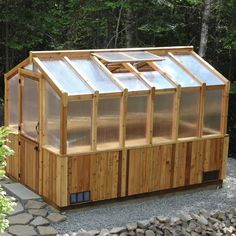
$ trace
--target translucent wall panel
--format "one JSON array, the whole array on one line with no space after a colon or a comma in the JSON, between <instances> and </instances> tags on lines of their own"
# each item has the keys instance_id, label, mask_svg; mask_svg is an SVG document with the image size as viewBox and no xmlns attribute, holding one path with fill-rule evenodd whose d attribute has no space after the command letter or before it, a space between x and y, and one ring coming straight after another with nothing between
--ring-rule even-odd
<instances>
[{"instance_id":1,"label":"translucent wall panel","mask_svg":"<svg viewBox=\"0 0 236 236\"><path fill-rule=\"evenodd\" d=\"M154 110L153 129L153 137L161 138L166 139L170 139L172 138L172 134L173 114L174 94L157 94L156 96L155 94L154 106Z\"/></svg>"},{"instance_id":2,"label":"translucent wall panel","mask_svg":"<svg viewBox=\"0 0 236 236\"><path fill-rule=\"evenodd\" d=\"M133 97L128 97L127 106L126 127L126 143L127 145L132 144L137 145L140 143L137 141L141 141L143 143L147 142L146 141L146 132L147 112L147 103L148 97L146 96L131 96Z\"/></svg>"},{"instance_id":3,"label":"translucent wall panel","mask_svg":"<svg viewBox=\"0 0 236 236\"><path fill-rule=\"evenodd\" d=\"M18 93L19 75L17 74L9 80L8 81L9 90L8 93L8 118L9 126L17 130L18 130Z\"/></svg>"},{"instance_id":4,"label":"translucent wall panel","mask_svg":"<svg viewBox=\"0 0 236 236\"><path fill-rule=\"evenodd\" d=\"M109 76L102 71L97 65L96 63L91 60L86 59L74 60L71 59L72 64L77 68L82 76L93 84L96 89L100 91L99 92L103 93L104 92L120 92L120 90L115 84L109 77Z\"/></svg>"},{"instance_id":5,"label":"translucent wall panel","mask_svg":"<svg viewBox=\"0 0 236 236\"><path fill-rule=\"evenodd\" d=\"M157 89L167 89L174 88L174 85L172 84L164 77L159 73L156 71L148 71L146 72L141 72L142 75L149 81L151 85Z\"/></svg>"},{"instance_id":6,"label":"translucent wall panel","mask_svg":"<svg viewBox=\"0 0 236 236\"><path fill-rule=\"evenodd\" d=\"M36 140L38 136L37 131L38 124L39 120L39 94L38 89L39 83L36 81L28 78L24 78L23 88L22 95L22 123L23 121L22 131L28 136Z\"/></svg>"},{"instance_id":7,"label":"translucent wall panel","mask_svg":"<svg viewBox=\"0 0 236 236\"><path fill-rule=\"evenodd\" d=\"M205 101L204 120L204 126L203 135L215 134L220 132L221 114L221 108L223 91L221 90L207 90L205 96Z\"/></svg>"},{"instance_id":8,"label":"translucent wall panel","mask_svg":"<svg viewBox=\"0 0 236 236\"><path fill-rule=\"evenodd\" d=\"M197 82L189 75L178 65L168 56L163 56L164 60L159 61L155 62L158 65L168 74L183 87L194 87L199 86L201 85Z\"/></svg>"},{"instance_id":9,"label":"translucent wall panel","mask_svg":"<svg viewBox=\"0 0 236 236\"><path fill-rule=\"evenodd\" d=\"M98 147L100 146L104 146L104 144L108 143L112 143L117 146L119 145L119 131L120 111L120 98L111 98L107 99L100 99L98 103L97 127L97 139Z\"/></svg>"},{"instance_id":10,"label":"translucent wall panel","mask_svg":"<svg viewBox=\"0 0 236 236\"><path fill-rule=\"evenodd\" d=\"M45 126L46 136L46 144L47 144L59 149L60 147L60 98L48 83L46 83L45 100L45 119L46 119L45 123L46 127Z\"/></svg>"},{"instance_id":11,"label":"translucent wall panel","mask_svg":"<svg viewBox=\"0 0 236 236\"><path fill-rule=\"evenodd\" d=\"M88 150L91 146L92 137L91 139L92 131L91 132L92 117L92 100L81 100L79 101L70 101L68 104L68 109L67 130L67 144L68 148L78 147L82 147L83 146L88 148Z\"/></svg>"},{"instance_id":12,"label":"translucent wall panel","mask_svg":"<svg viewBox=\"0 0 236 236\"><path fill-rule=\"evenodd\" d=\"M76 94L89 94L92 92L89 88L80 78L67 63L62 60L42 60L43 65L45 66L54 77L54 82L60 86L63 90L67 92L71 95Z\"/></svg>"},{"instance_id":13,"label":"translucent wall panel","mask_svg":"<svg viewBox=\"0 0 236 236\"><path fill-rule=\"evenodd\" d=\"M131 91L148 90L147 86L133 74L131 73L114 73L113 75L123 84L125 88L126 88L130 91Z\"/></svg>"},{"instance_id":14,"label":"translucent wall panel","mask_svg":"<svg viewBox=\"0 0 236 236\"><path fill-rule=\"evenodd\" d=\"M221 80L213 73L203 64L197 59L192 55L175 55L189 70L208 85L220 85L224 84L222 80Z\"/></svg>"},{"instance_id":15,"label":"translucent wall panel","mask_svg":"<svg viewBox=\"0 0 236 236\"><path fill-rule=\"evenodd\" d=\"M199 116L199 102L200 92L198 91L193 91L189 92L185 91L182 91L181 95L180 104L179 127L179 138L193 137L197 135L197 124Z\"/></svg>"}]
</instances>

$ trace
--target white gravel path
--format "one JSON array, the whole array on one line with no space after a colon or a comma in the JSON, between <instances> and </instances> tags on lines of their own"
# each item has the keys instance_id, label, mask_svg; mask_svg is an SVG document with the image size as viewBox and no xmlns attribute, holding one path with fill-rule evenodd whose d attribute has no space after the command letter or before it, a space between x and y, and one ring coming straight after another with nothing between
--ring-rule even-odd
<instances>
[{"instance_id":1,"label":"white gravel path","mask_svg":"<svg viewBox=\"0 0 236 236\"><path fill-rule=\"evenodd\" d=\"M60 233L65 233L71 231L78 231L79 229L92 230L106 228L110 229L114 226L123 226L130 222L135 222L139 220L150 219L151 217L160 215L165 216L173 216L178 215L178 213L182 211L189 212L195 212L204 209L210 212L217 209L223 210L227 210L236 206L236 159L229 158L228 163L228 174L221 189L212 188L196 190L191 190L168 194L161 196L155 196L129 200L101 205L66 211L67 219L66 221L59 224L55 224L54 226L58 231Z\"/></svg>"}]
</instances>

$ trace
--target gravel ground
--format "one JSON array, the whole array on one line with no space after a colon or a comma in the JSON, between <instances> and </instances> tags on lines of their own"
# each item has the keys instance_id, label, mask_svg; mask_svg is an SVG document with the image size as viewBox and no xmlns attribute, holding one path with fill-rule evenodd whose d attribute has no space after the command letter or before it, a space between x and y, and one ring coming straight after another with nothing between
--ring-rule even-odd
<instances>
[{"instance_id":1,"label":"gravel ground","mask_svg":"<svg viewBox=\"0 0 236 236\"><path fill-rule=\"evenodd\" d=\"M95 206L88 207L66 211L67 219L66 221L59 224L55 224L54 226L58 231L60 233L64 233L72 231L78 231L79 229L92 230L105 228L110 229L115 226L123 226L130 222L134 222L151 218L153 216L175 216L182 211L187 212L196 212L203 208L209 212L217 209L222 210L227 210L233 207L236 207L236 159L229 158L228 163L228 174L221 189L212 188L183 191L182 192L166 194L161 196L148 197L123 201Z\"/></svg>"}]
</instances>

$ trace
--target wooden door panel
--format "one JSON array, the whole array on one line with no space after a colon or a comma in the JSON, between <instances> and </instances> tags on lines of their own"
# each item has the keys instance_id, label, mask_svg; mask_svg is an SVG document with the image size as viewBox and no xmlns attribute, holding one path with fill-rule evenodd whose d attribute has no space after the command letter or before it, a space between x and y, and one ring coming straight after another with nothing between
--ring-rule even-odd
<instances>
[{"instance_id":1,"label":"wooden door panel","mask_svg":"<svg viewBox=\"0 0 236 236\"><path fill-rule=\"evenodd\" d=\"M20 159L21 157L20 166L20 182L21 182L33 190L37 192L38 192L39 186L39 159L38 144L35 142L21 136L20 141Z\"/></svg>"}]
</instances>

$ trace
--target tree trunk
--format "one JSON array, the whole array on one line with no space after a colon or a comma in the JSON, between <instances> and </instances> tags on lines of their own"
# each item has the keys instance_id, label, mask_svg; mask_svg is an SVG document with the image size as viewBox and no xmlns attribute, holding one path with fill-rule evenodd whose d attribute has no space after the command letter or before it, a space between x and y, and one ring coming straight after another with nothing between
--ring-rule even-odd
<instances>
[{"instance_id":1,"label":"tree trunk","mask_svg":"<svg viewBox=\"0 0 236 236\"><path fill-rule=\"evenodd\" d=\"M117 21L115 33L115 39L114 46L116 49L117 45L118 39L120 31L119 33L119 31L120 23L122 14L123 6L124 2L122 2L120 7Z\"/></svg>"},{"instance_id":2,"label":"tree trunk","mask_svg":"<svg viewBox=\"0 0 236 236\"><path fill-rule=\"evenodd\" d=\"M125 29L126 43L126 47L130 48L131 46L132 48L133 42L132 27L132 11L129 7L126 11L126 14Z\"/></svg>"},{"instance_id":3,"label":"tree trunk","mask_svg":"<svg viewBox=\"0 0 236 236\"><path fill-rule=\"evenodd\" d=\"M9 37L9 29L8 14L8 1L6 1L6 13L7 11L5 22L5 71L9 71L9 49L8 45Z\"/></svg>"},{"instance_id":4,"label":"tree trunk","mask_svg":"<svg viewBox=\"0 0 236 236\"><path fill-rule=\"evenodd\" d=\"M204 57L206 53L207 48L208 34L209 22L211 11L211 7L213 0L205 0L204 3L204 7L202 19L201 34L200 44L199 51L199 55L202 57Z\"/></svg>"}]
</instances>

